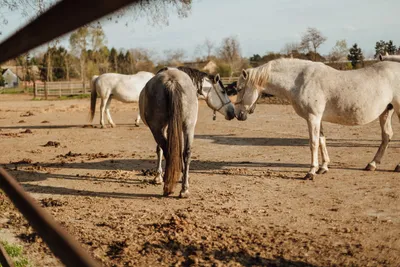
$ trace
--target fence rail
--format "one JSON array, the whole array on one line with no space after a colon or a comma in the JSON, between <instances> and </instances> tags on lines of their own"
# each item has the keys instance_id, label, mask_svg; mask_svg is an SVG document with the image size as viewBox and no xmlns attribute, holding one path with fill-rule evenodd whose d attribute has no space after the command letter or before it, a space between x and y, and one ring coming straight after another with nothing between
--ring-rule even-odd
<instances>
[{"instance_id":1,"label":"fence rail","mask_svg":"<svg viewBox=\"0 0 400 267\"><path fill-rule=\"evenodd\" d=\"M86 94L90 93L89 89L89 85L87 83L79 82L44 82L42 83L35 83L34 88L34 97L45 97L46 99L50 96L57 96L59 97L68 95L79 95Z\"/></svg>"}]
</instances>

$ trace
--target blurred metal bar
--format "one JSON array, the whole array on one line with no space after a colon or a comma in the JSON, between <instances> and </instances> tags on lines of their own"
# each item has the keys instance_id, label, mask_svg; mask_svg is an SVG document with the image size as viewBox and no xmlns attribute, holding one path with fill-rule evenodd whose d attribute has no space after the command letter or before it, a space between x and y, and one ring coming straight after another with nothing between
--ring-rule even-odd
<instances>
[{"instance_id":1,"label":"blurred metal bar","mask_svg":"<svg viewBox=\"0 0 400 267\"><path fill-rule=\"evenodd\" d=\"M0 187L7 195L13 203L29 222L33 228L37 231L42 238L48 245L51 250L66 266L77 267L86 267L101 266L96 261L92 259L72 237L55 222L53 218L39 206L33 198L28 195L13 177L2 168L0 168Z\"/></svg>"},{"instance_id":2,"label":"blurred metal bar","mask_svg":"<svg viewBox=\"0 0 400 267\"><path fill-rule=\"evenodd\" d=\"M0 244L0 265L3 267L14 267L14 265L12 261L6 251L2 244Z\"/></svg>"},{"instance_id":3,"label":"blurred metal bar","mask_svg":"<svg viewBox=\"0 0 400 267\"><path fill-rule=\"evenodd\" d=\"M91 22L130 4L136 3L140 0L63 0L52 7L33 21L18 31L16 33L0 44L0 63L15 58L21 54L48 42L60 36L76 29Z\"/></svg>"}]
</instances>

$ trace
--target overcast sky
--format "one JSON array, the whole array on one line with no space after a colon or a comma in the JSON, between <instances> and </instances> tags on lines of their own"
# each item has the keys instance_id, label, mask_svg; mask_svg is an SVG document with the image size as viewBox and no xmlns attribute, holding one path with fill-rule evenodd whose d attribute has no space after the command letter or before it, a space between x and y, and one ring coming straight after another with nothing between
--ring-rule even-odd
<instances>
[{"instance_id":1,"label":"overcast sky","mask_svg":"<svg viewBox=\"0 0 400 267\"><path fill-rule=\"evenodd\" d=\"M105 23L104 28L107 38L107 45L125 49L139 47L151 49L160 55L167 49L185 49L189 60L195 56L195 48L207 38L219 45L224 37L235 35L240 40L243 57L255 54L263 55L270 51L279 52L287 42L299 42L301 34L309 27L315 27L327 37L327 41L320 47L320 53L327 55L338 39L346 39L349 46L357 42L367 56L373 53L375 42L382 39L386 41L393 40L396 45L400 45L400 20L397 13L400 9L400 0L373 0L369 1L357 0L337 0L333 1L322 0L195 0L189 17L181 19L174 14L170 15L169 26L155 27L149 26L146 17L126 26L122 23ZM10 23L2 28L2 39L19 27L24 20L17 14L6 12Z\"/></svg>"}]
</instances>

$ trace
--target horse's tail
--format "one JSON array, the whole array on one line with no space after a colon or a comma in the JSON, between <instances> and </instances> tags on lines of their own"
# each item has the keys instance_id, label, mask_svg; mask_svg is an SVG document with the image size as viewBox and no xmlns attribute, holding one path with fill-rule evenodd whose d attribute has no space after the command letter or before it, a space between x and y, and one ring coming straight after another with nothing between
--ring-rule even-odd
<instances>
[{"instance_id":1,"label":"horse's tail","mask_svg":"<svg viewBox=\"0 0 400 267\"><path fill-rule=\"evenodd\" d=\"M183 161L182 153L183 149L182 130L183 119L182 114L182 94L183 90L180 84L176 82L169 80L166 85L167 93L168 113L169 117L167 135L167 153L165 154L166 158L166 166L164 178L164 196L167 196L173 193L174 188L180 177L182 170L182 159Z\"/></svg>"},{"instance_id":2,"label":"horse's tail","mask_svg":"<svg viewBox=\"0 0 400 267\"><path fill-rule=\"evenodd\" d=\"M97 96L96 81L99 76L95 75L94 75L91 80L90 86L91 88L91 95L90 112L90 122L92 122L94 118L96 105Z\"/></svg>"}]
</instances>

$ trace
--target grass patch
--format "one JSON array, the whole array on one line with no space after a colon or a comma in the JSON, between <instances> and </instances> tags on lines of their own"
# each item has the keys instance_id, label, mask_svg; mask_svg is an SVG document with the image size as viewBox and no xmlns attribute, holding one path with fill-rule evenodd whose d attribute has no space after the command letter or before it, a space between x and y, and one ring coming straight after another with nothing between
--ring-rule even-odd
<instances>
[{"instance_id":1,"label":"grass patch","mask_svg":"<svg viewBox=\"0 0 400 267\"><path fill-rule=\"evenodd\" d=\"M11 244L7 242L3 241L1 242L8 255L10 256L13 261L15 266L18 267L26 267L30 266L28 259L23 256L23 250L22 246ZM2 266L0 263L0 267Z\"/></svg>"}]
</instances>

